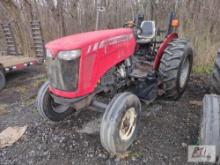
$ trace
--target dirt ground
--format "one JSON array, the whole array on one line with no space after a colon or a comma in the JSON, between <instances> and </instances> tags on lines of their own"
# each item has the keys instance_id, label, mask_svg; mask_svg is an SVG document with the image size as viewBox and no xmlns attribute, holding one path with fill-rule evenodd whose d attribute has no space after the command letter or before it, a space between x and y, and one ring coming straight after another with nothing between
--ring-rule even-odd
<instances>
[{"instance_id":1,"label":"dirt ground","mask_svg":"<svg viewBox=\"0 0 220 165\"><path fill-rule=\"evenodd\" d=\"M11 146L0 150L0 165L13 164L19 165L30 164L54 165L79 164L105 164L110 165L119 164L142 164L163 165L170 164L183 165L187 164L187 145L198 144L199 126L200 123L201 101L205 93L209 93L209 77L206 75L192 75L186 91L181 99L175 102L159 99L152 104L147 106L142 104L142 115L141 124L138 137L127 153L122 156L111 156L101 147L99 136L99 125L101 117L100 113L87 110L75 115L71 116L64 121L57 123L45 121L39 116L35 106L35 99L39 87L46 79L45 71L43 67L36 67L7 75L8 82L6 87L0 94L0 132L10 126L22 126L27 125L28 129L22 138L17 142Z\"/></svg>"}]
</instances>

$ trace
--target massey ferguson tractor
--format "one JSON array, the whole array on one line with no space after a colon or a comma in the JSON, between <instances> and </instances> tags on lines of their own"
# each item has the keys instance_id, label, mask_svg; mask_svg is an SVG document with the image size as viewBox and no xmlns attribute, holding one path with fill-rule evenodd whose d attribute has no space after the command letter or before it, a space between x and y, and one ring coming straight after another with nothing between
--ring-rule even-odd
<instances>
[{"instance_id":1,"label":"massey ferguson tractor","mask_svg":"<svg viewBox=\"0 0 220 165\"><path fill-rule=\"evenodd\" d=\"M132 143L137 135L141 112L141 102L148 103L153 101L160 96L172 100L177 100L183 93L190 75L193 58L193 53L192 48L187 40L179 38L176 30L178 23L174 13L171 13L168 20L168 28L164 30L157 29L154 21L148 21L144 20L139 23L133 21L125 24L123 28L82 33L69 36L50 42L46 45L47 55L48 81L43 84L39 91L37 99L37 108L40 114L46 119L53 121L60 121L74 112L83 109L96 109L104 113L101 124L100 133L101 144L107 151L114 155L115 154L125 152ZM102 94L110 95L111 93L116 94L108 104L98 101L96 96ZM157 37L163 33L165 33L163 41L158 41Z\"/></svg>"}]
</instances>

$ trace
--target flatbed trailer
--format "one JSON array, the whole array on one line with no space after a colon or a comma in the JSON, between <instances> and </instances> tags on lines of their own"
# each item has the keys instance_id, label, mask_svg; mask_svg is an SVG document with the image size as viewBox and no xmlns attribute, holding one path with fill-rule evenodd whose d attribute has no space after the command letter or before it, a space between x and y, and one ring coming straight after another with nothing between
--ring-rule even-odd
<instances>
[{"instance_id":1,"label":"flatbed trailer","mask_svg":"<svg viewBox=\"0 0 220 165\"><path fill-rule=\"evenodd\" d=\"M7 56L0 56L0 65L2 66L5 73L16 70L22 69L24 68L38 63L39 59L31 57L17 56L13 56L9 55Z\"/></svg>"},{"instance_id":2,"label":"flatbed trailer","mask_svg":"<svg viewBox=\"0 0 220 165\"><path fill-rule=\"evenodd\" d=\"M0 89L1 91L4 87L6 83L5 75L10 72L17 71L15 70L20 70L24 69L33 65L42 64L42 59L31 57L20 56L4 55L5 56L0 56Z\"/></svg>"},{"instance_id":3,"label":"flatbed trailer","mask_svg":"<svg viewBox=\"0 0 220 165\"><path fill-rule=\"evenodd\" d=\"M6 83L5 75L10 72L18 70L24 69L33 65L42 64L44 61L45 57L45 53L44 42L41 27L40 22L36 20L32 21L31 22L31 26L32 38L35 51L35 53L34 57L29 57L22 55L18 52L17 47L16 41L14 36L12 27L11 26L11 22L3 23L1 24L3 32L5 36L5 41L7 46L7 50L5 51L1 51L0 54L0 91L3 89Z\"/></svg>"}]
</instances>

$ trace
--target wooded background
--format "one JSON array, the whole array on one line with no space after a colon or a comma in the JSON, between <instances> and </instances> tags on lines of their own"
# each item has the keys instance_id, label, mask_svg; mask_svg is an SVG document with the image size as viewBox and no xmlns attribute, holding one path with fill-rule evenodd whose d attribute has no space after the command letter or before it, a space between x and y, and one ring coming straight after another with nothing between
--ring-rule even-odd
<instances>
[{"instance_id":1,"label":"wooded background","mask_svg":"<svg viewBox=\"0 0 220 165\"><path fill-rule=\"evenodd\" d=\"M175 9L180 20L180 26L178 30L181 37L189 39L193 43L195 54L195 58L194 62L196 66L201 66L206 67L212 65L218 48L220 48L220 37L219 33L220 27L220 0L0 0L0 22L13 21L13 25L19 50L25 55L31 55L34 53L32 46L30 23L31 19L38 19L41 21L44 37L46 42L62 36L80 32L95 30L97 23L97 14L99 14L99 29L105 29L121 27L126 20L132 20L134 16L140 13L144 14L146 19L151 19L155 20L158 27L165 28L167 15L171 11ZM3 36L0 31L0 50L5 49ZM100 6L105 7L105 11L98 13L96 9Z\"/></svg>"}]
</instances>

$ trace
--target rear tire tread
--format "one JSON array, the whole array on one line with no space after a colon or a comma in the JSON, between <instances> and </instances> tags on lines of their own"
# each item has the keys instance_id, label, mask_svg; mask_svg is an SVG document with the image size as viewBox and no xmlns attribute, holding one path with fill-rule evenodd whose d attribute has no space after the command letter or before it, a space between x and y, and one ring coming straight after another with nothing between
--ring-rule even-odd
<instances>
[{"instance_id":1,"label":"rear tire tread","mask_svg":"<svg viewBox=\"0 0 220 165\"><path fill-rule=\"evenodd\" d=\"M181 39L176 39L174 40L168 44L168 46L165 50L163 55L161 61L159 68L159 72L161 77L161 79L164 85L164 88L165 92L164 97L167 98L174 100L178 99L181 96L185 89L186 84L183 89L179 89L178 85L177 85L179 73L179 68L184 58L188 57L189 55L190 63L190 68L189 75L190 75L192 64L193 57L192 56L192 49L187 40Z\"/></svg>"}]
</instances>

